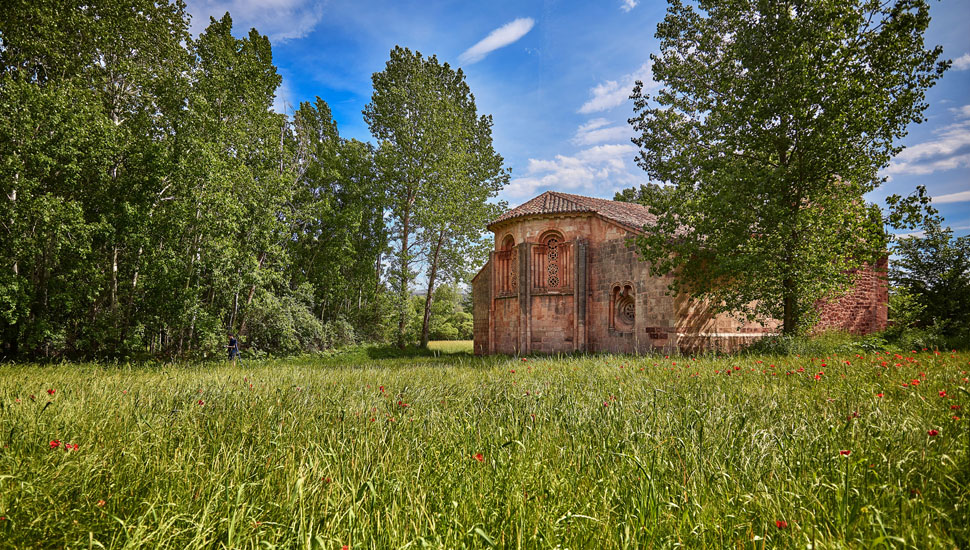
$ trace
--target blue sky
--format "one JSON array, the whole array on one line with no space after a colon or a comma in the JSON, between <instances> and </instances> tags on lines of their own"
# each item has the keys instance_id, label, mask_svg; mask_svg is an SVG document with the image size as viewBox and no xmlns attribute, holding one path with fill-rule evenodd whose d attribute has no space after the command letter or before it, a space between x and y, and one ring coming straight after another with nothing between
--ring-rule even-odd
<instances>
[{"instance_id":1,"label":"blue sky","mask_svg":"<svg viewBox=\"0 0 970 550\"><path fill-rule=\"evenodd\" d=\"M512 171L511 184L499 195L513 206L549 189L611 199L617 190L647 182L646 175L632 162L637 150L629 140L633 133L626 121L633 113L628 97L635 79L650 80L649 55L659 47L654 32L666 9L665 2L643 0L435 2L424 1L216 0L187 0L196 33L213 17L230 11L238 36L254 27L271 38L275 62L284 79L275 108L289 112L299 103L319 96L330 104L343 137L371 140L360 112L371 96L371 73L382 70L392 48L399 44L463 68L480 112L494 115L493 143ZM889 193L909 194L919 183L927 187L937 206L957 235L970 234L970 31L970 3L966 0L931 0L932 21L926 44L941 44L954 66L928 94L927 122L911 127L902 152L885 172L891 180L869 197L880 204Z\"/></svg>"}]
</instances>

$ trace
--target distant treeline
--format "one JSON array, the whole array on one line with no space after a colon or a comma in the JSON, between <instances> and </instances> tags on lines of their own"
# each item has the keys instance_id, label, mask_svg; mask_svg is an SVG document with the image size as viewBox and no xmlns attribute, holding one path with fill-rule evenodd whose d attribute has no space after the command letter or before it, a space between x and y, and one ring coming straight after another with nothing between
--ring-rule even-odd
<instances>
[{"instance_id":1,"label":"distant treeline","mask_svg":"<svg viewBox=\"0 0 970 550\"><path fill-rule=\"evenodd\" d=\"M193 40L184 4L148 1L69 2L21 0L0 11L0 196L0 355L1 359L104 358L127 356L204 357L224 353L227 331L241 334L244 347L279 353L310 351L355 341L412 341L433 335L467 336L456 287L484 248L480 225L498 206L488 204L507 176L491 146L489 117L478 118L462 75L432 59L397 48L384 76L391 73L395 53L412 62L403 75L437 96L449 114L471 107L472 116L458 121L438 117L438 126L452 129L436 143L465 155L460 162L426 146L418 160L394 148L419 112L400 108L401 120L383 123L379 146L341 138L326 101L303 102L291 117L271 110L281 79L272 63L271 42L254 29L241 39L234 37L228 13ZM435 178L447 176L468 188L468 181L454 175L463 168L482 190L461 195L478 217L440 222L428 205L449 205ZM476 147L486 140L492 166L483 172L470 169L478 151L463 151L457 140L471 141L460 122L470 122L488 135L474 134ZM427 295L443 297L441 304L411 298L418 268L429 270ZM383 111L396 112L376 93L367 120L375 128ZM436 87L448 85L465 94L466 104L450 103ZM418 186L404 197L399 182L406 179ZM459 222L479 229L463 235Z\"/></svg>"}]
</instances>

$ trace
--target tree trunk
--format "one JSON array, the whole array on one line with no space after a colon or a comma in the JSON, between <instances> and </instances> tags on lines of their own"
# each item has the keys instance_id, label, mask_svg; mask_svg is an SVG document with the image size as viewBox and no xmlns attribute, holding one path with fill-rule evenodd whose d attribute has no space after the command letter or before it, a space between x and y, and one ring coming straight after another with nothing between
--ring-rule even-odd
<instances>
[{"instance_id":1,"label":"tree trunk","mask_svg":"<svg viewBox=\"0 0 970 550\"><path fill-rule=\"evenodd\" d=\"M783 317L783 333L787 335L793 335L797 332L798 326L798 314L796 310L796 291L794 281L791 277L787 277L783 282L783 306L784 310Z\"/></svg>"},{"instance_id":2,"label":"tree trunk","mask_svg":"<svg viewBox=\"0 0 970 550\"><path fill-rule=\"evenodd\" d=\"M240 316L240 322L239 335L242 335L245 331L248 311L253 299L257 284L254 281L249 290L245 306ZM267 255L266 251L262 251L258 259L257 272L261 269Z\"/></svg>"},{"instance_id":3,"label":"tree trunk","mask_svg":"<svg viewBox=\"0 0 970 550\"><path fill-rule=\"evenodd\" d=\"M441 231L432 256L423 319L420 347L426 349L428 346L431 314L431 309L433 301L433 294L441 249L444 241L444 231Z\"/></svg>"}]
</instances>

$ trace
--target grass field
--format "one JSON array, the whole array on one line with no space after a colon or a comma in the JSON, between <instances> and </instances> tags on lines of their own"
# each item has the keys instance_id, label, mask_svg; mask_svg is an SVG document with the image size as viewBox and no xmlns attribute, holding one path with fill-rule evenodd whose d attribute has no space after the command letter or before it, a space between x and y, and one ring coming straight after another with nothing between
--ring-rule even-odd
<instances>
[{"instance_id":1,"label":"grass field","mask_svg":"<svg viewBox=\"0 0 970 550\"><path fill-rule=\"evenodd\" d=\"M925 352L814 357L744 357L713 359L603 356L540 359L474 358L465 351L451 354L439 344L433 356L396 357L385 350L364 349L330 358L194 366L0 365L0 548L418 548L422 547L627 548L967 548L970 543L970 428L968 424L970 354Z\"/></svg>"}]
</instances>

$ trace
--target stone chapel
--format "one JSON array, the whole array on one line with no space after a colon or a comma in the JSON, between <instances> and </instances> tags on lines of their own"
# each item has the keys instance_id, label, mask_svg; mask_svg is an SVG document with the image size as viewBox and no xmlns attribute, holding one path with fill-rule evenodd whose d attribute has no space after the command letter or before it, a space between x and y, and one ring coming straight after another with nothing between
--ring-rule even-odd
<instances>
[{"instance_id":1,"label":"stone chapel","mask_svg":"<svg viewBox=\"0 0 970 550\"><path fill-rule=\"evenodd\" d=\"M638 260L627 239L656 221L647 208L641 205L549 191L503 214L486 226L495 235L495 248L488 261L472 280L474 329L474 350L476 354L509 354L591 352L627 353L657 351L734 350L779 329L780 323L759 324L741 322L727 314L712 315L703 304L683 296L666 295L670 278L650 276L647 263ZM820 304L821 320L817 330L840 329L859 334L886 329L888 294L885 259L873 268L858 272L855 287L838 301Z\"/></svg>"}]
</instances>

